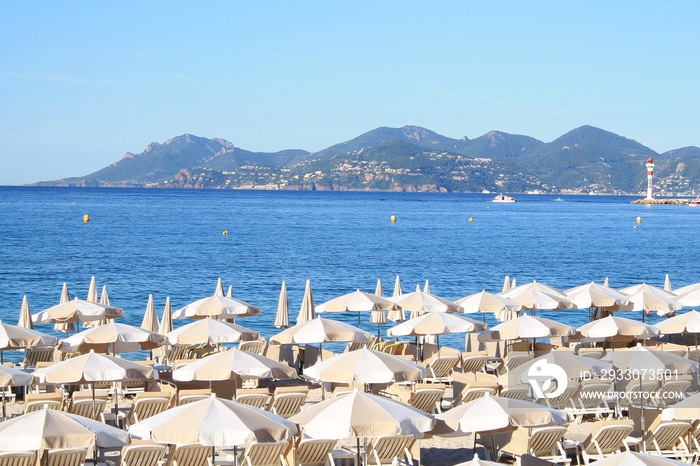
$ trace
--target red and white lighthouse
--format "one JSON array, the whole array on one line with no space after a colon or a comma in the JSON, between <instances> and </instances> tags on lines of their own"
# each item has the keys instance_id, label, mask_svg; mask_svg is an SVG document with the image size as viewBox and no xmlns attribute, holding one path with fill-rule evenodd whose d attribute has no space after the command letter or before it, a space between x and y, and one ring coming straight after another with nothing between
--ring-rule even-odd
<instances>
[{"instance_id":1,"label":"red and white lighthouse","mask_svg":"<svg viewBox=\"0 0 700 466\"><path fill-rule=\"evenodd\" d=\"M653 173L654 167L653 158L649 158L646 165L647 171L647 191L646 200L650 200L654 199L653 194Z\"/></svg>"}]
</instances>

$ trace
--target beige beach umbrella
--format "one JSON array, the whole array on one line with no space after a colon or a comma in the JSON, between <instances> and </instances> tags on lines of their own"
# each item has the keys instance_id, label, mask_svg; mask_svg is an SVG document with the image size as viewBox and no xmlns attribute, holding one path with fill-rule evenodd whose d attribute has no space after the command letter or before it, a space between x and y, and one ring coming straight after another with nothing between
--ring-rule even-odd
<instances>
[{"instance_id":1,"label":"beige beach umbrella","mask_svg":"<svg viewBox=\"0 0 700 466\"><path fill-rule=\"evenodd\" d=\"M109 294L108 296L107 286L103 285L100 296L100 298L99 302L102 304L106 305L110 305Z\"/></svg>"},{"instance_id":2,"label":"beige beach umbrella","mask_svg":"<svg viewBox=\"0 0 700 466\"><path fill-rule=\"evenodd\" d=\"M675 299L685 307L700 307L700 288L696 288L694 289L690 289L686 292L676 294Z\"/></svg>"},{"instance_id":3,"label":"beige beach umbrella","mask_svg":"<svg viewBox=\"0 0 700 466\"><path fill-rule=\"evenodd\" d=\"M448 312L446 313L461 312L460 306L449 300L418 290L417 291L395 297L387 298L393 302L404 310L420 314L434 312Z\"/></svg>"},{"instance_id":4,"label":"beige beach umbrella","mask_svg":"<svg viewBox=\"0 0 700 466\"><path fill-rule=\"evenodd\" d=\"M317 317L309 321L296 325L277 334L270 338L270 342L275 342L281 344L302 344L357 341L366 341L371 339L371 334L359 328L339 321Z\"/></svg>"},{"instance_id":5,"label":"beige beach umbrella","mask_svg":"<svg viewBox=\"0 0 700 466\"><path fill-rule=\"evenodd\" d=\"M173 331L172 310L170 299L170 297L166 297L166 301L164 309L162 318L158 329L158 333L165 335Z\"/></svg>"},{"instance_id":6,"label":"beige beach umbrella","mask_svg":"<svg viewBox=\"0 0 700 466\"><path fill-rule=\"evenodd\" d=\"M522 292L522 290L533 290L545 293L549 295L553 296L557 298L565 298L565 294L563 292L556 288L547 284L533 280L532 282L517 286L511 286L510 292L518 290Z\"/></svg>"},{"instance_id":7,"label":"beige beach umbrella","mask_svg":"<svg viewBox=\"0 0 700 466\"><path fill-rule=\"evenodd\" d=\"M310 280L306 280L305 291L299 313L297 317L296 323L297 325L315 319L315 308L312 290Z\"/></svg>"},{"instance_id":8,"label":"beige beach umbrella","mask_svg":"<svg viewBox=\"0 0 700 466\"><path fill-rule=\"evenodd\" d=\"M278 303L277 311L274 324L275 328L287 328L290 326L289 321L289 316L288 297L286 285L286 281L283 281L281 287Z\"/></svg>"},{"instance_id":9,"label":"beige beach umbrella","mask_svg":"<svg viewBox=\"0 0 700 466\"><path fill-rule=\"evenodd\" d=\"M88 293L86 297L86 301L94 302L98 302L98 298L96 282L96 277L92 275L88 290Z\"/></svg>"},{"instance_id":10,"label":"beige beach umbrella","mask_svg":"<svg viewBox=\"0 0 700 466\"><path fill-rule=\"evenodd\" d=\"M197 444L215 447L233 447L246 445L252 441L261 442L279 441L289 439L297 434L298 429L295 423L267 411L237 402L216 397L213 395L209 398L172 408L136 423L129 427L129 433L132 437L143 440L152 440L160 443L183 444Z\"/></svg>"},{"instance_id":11,"label":"beige beach umbrella","mask_svg":"<svg viewBox=\"0 0 700 466\"><path fill-rule=\"evenodd\" d=\"M6 350L16 350L28 348L35 346L52 346L56 344L57 338L39 331L9 324L6 324L0 321L0 352Z\"/></svg>"},{"instance_id":12,"label":"beige beach umbrella","mask_svg":"<svg viewBox=\"0 0 700 466\"><path fill-rule=\"evenodd\" d=\"M363 348L358 350L338 355L328 360L319 362L312 366L305 369L303 374L305 378L325 382L350 383L354 382L366 384L418 381L425 377L427 372L425 367L411 362L401 357L378 351Z\"/></svg>"},{"instance_id":13,"label":"beige beach umbrella","mask_svg":"<svg viewBox=\"0 0 700 466\"><path fill-rule=\"evenodd\" d=\"M569 416L564 412L527 401L487 395L460 405L436 416L437 422L443 422L449 428L443 433L455 432L465 434L496 431L504 429L519 427L537 427L566 424Z\"/></svg>"},{"instance_id":14,"label":"beige beach umbrella","mask_svg":"<svg viewBox=\"0 0 700 466\"><path fill-rule=\"evenodd\" d=\"M659 331L656 327L635 320L614 316L609 316L602 319L595 320L578 328L578 332L586 338L597 339L613 339L616 337L627 337L639 339L647 339L658 335Z\"/></svg>"},{"instance_id":15,"label":"beige beach umbrella","mask_svg":"<svg viewBox=\"0 0 700 466\"><path fill-rule=\"evenodd\" d=\"M429 294L430 294L430 284L428 279L426 279L426 281L424 285L423 292Z\"/></svg>"},{"instance_id":16,"label":"beige beach umbrella","mask_svg":"<svg viewBox=\"0 0 700 466\"><path fill-rule=\"evenodd\" d=\"M398 306L390 300L377 295L357 290L357 291L335 298L320 305L315 308L315 313L352 312L356 312L358 317L358 327L360 327L361 320L360 315L361 312L369 312L380 311L382 312L394 309Z\"/></svg>"},{"instance_id":17,"label":"beige beach umbrella","mask_svg":"<svg viewBox=\"0 0 700 466\"><path fill-rule=\"evenodd\" d=\"M388 320L395 322L401 322L406 320L405 311L399 307L390 311L389 311L387 316ZM400 278L397 274L394 286L392 297L395 298L402 295L403 293L402 291Z\"/></svg>"},{"instance_id":18,"label":"beige beach umbrella","mask_svg":"<svg viewBox=\"0 0 700 466\"><path fill-rule=\"evenodd\" d=\"M665 335L672 334L700 333L700 312L692 309L691 311L681 314L653 325L658 329L660 333Z\"/></svg>"},{"instance_id":19,"label":"beige beach umbrella","mask_svg":"<svg viewBox=\"0 0 700 466\"><path fill-rule=\"evenodd\" d=\"M26 386L31 384L33 380L33 376L30 374L15 368L6 366L4 364L0 364L0 387ZM3 422L6 418L6 396L1 396L2 400L2 412Z\"/></svg>"},{"instance_id":20,"label":"beige beach umbrella","mask_svg":"<svg viewBox=\"0 0 700 466\"><path fill-rule=\"evenodd\" d=\"M528 383L532 382L532 377L531 373L538 373L540 368L547 369L547 366L555 365L560 367L565 372L567 379L581 379L585 377L599 377L605 374L609 374L612 367L612 362L578 356L572 353L561 351L551 351L506 372L505 377L509 384Z\"/></svg>"},{"instance_id":21,"label":"beige beach umbrella","mask_svg":"<svg viewBox=\"0 0 700 466\"><path fill-rule=\"evenodd\" d=\"M570 308L570 302L563 294L560 296L536 289L529 284L517 287L502 295L503 296L522 305L523 309L535 311L540 310L560 310Z\"/></svg>"},{"instance_id":22,"label":"beige beach umbrella","mask_svg":"<svg viewBox=\"0 0 700 466\"><path fill-rule=\"evenodd\" d=\"M655 372L668 370L683 373L697 372L699 363L666 351L652 349L642 346L635 346L606 354L601 360L610 362L616 368L623 371L637 371L642 374L642 371Z\"/></svg>"},{"instance_id":23,"label":"beige beach umbrella","mask_svg":"<svg viewBox=\"0 0 700 466\"><path fill-rule=\"evenodd\" d=\"M109 319L114 319L123 315L123 309L112 306L104 305L99 303L82 300L77 298L66 303L57 305L32 315L32 321L36 324L63 322L75 322L80 321L85 322L99 320L105 317Z\"/></svg>"},{"instance_id":24,"label":"beige beach umbrella","mask_svg":"<svg viewBox=\"0 0 700 466\"><path fill-rule=\"evenodd\" d=\"M60 384L77 384L109 381L146 380L156 378L158 374L153 368L120 358L105 355L92 352L56 363L44 368L38 369L32 374L39 383Z\"/></svg>"},{"instance_id":25,"label":"beige beach umbrella","mask_svg":"<svg viewBox=\"0 0 700 466\"><path fill-rule=\"evenodd\" d=\"M548 338L573 335L576 333L576 329L567 325L552 320L534 316L527 315L523 315L515 319L499 324L491 329L486 333L479 336L479 340L502 340L531 339Z\"/></svg>"},{"instance_id":26,"label":"beige beach umbrella","mask_svg":"<svg viewBox=\"0 0 700 466\"><path fill-rule=\"evenodd\" d=\"M222 319L228 319L238 317L252 316L259 315L261 311L259 308L248 303L237 299L214 295L191 303L180 309L172 313L173 319L203 319L207 318Z\"/></svg>"},{"instance_id":27,"label":"beige beach umbrella","mask_svg":"<svg viewBox=\"0 0 700 466\"><path fill-rule=\"evenodd\" d=\"M594 282L588 284L579 286L565 291L566 296L576 308L582 309L587 308L604 308L610 311L624 311L632 309L627 296L623 293L613 289L599 285Z\"/></svg>"},{"instance_id":28,"label":"beige beach umbrella","mask_svg":"<svg viewBox=\"0 0 700 466\"><path fill-rule=\"evenodd\" d=\"M115 448L123 446L130 442L129 434L122 430L98 421L52 409L41 409L8 420L0 423L0 451L24 451L48 449L82 448L93 446L104 448Z\"/></svg>"},{"instance_id":29,"label":"beige beach umbrella","mask_svg":"<svg viewBox=\"0 0 700 466\"><path fill-rule=\"evenodd\" d=\"M693 283L676 289L671 292L675 295L679 296L687 293L691 291L699 290L700 288L700 283Z\"/></svg>"},{"instance_id":30,"label":"beige beach umbrella","mask_svg":"<svg viewBox=\"0 0 700 466\"><path fill-rule=\"evenodd\" d=\"M502 287L501 294L503 294L507 292L511 289L510 278L507 274L504 279L504 282Z\"/></svg>"},{"instance_id":31,"label":"beige beach umbrella","mask_svg":"<svg viewBox=\"0 0 700 466\"><path fill-rule=\"evenodd\" d=\"M671 292L673 292L672 286L669 275L667 274L665 275L664 286L664 291Z\"/></svg>"},{"instance_id":32,"label":"beige beach umbrella","mask_svg":"<svg viewBox=\"0 0 700 466\"><path fill-rule=\"evenodd\" d=\"M381 297L384 297L383 287L382 284L381 279L378 279L377 282L375 289L375 293L374 294Z\"/></svg>"},{"instance_id":33,"label":"beige beach umbrella","mask_svg":"<svg viewBox=\"0 0 700 466\"><path fill-rule=\"evenodd\" d=\"M440 335L457 333L474 332L482 331L487 329L486 324L460 315L450 314L438 312L424 314L416 318L401 323L389 329L388 334L393 337L402 336L413 336Z\"/></svg>"},{"instance_id":34,"label":"beige beach umbrella","mask_svg":"<svg viewBox=\"0 0 700 466\"><path fill-rule=\"evenodd\" d=\"M141 328L147 330L151 332L157 332L159 328L159 324L158 317L156 311L152 294L149 295L145 312L144 317L142 321Z\"/></svg>"},{"instance_id":35,"label":"beige beach umbrella","mask_svg":"<svg viewBox=\"0 0 700 466\"><path fill-rule=\"evenodd\" d=\"M233 294L232 285L229 285L228 289L227 290L226 297L231 298L233 298Z\"/></svg>"},{"instance_id":36,"label":"beige beach umbrella","mask_svg":"<svg viewBox=\"0 0 700 466\"><path fill-rule=\"evenodd\" d=\"M106 285L103 285L99 301L100 304L111 305L108 294ZM109 319L103 318L102 319L88 322L84 322L84 327L96 327L107 324Z\"/></svg>"},{"instance_id":37,"label":"beige beach umbrella","mask_svg":"<svg viewBox=\"0 0 700 466\"><path fill-rule=\"evenodd\" d=\"M610 287L609 277L606 277L604 280L603 286L606 287Z\"/></svg>"},{"instance_id":38,"label":"beige beach umbrella","mask_svg":"<svg viewBox=\"0 0 700 466\"><path fill-rule=\"evenodd\" d=\"M20 311L20 315L18 321L18 326L23 328L34 329L33 323L32 323L30 310L27 297L28 296L24 295Z\"/></svg>"},{"instance_id":39,"label":"beige beach umbrella","mask_svg":"<svg viewBox=\"0 0 700 466\"><path fill-rule=\"evenodd\" d=\"M68 334L75 331L75 326L73 322L54 322L54 330ZM70 301L70 295L68 289L67 283L64 282L62 287L61 296L60 294L59 304L63 304Z\"/></svg>"},{"instance_id":40,"label":"beige beach umbrella","mask_svg":"<svg viewBox=\"0 0 700 466\"><path fill-rule=\"evenodd\" d=\"M236 376L258 379L263 378L284 379L297 378L296 370L287 365L261 355L251 353L233 348L227 351L216 353L180 367L173 372L173 380L185 382L194 381L213 381L228 380Z\"/></svg>"},{"instance_id":41,"label":"beige beach umbrella","mask_svg":"<svg viewBox=\"0 0 700 466\"><path fill-rule=\"evenodd\" d=\"M513 278L511 282L510 289L511 290L517 287L517 283L516 278Z\"/></svg>"},{"instance_id":42,"label":"beige beach umbrella","mask_svg":"<svg viewBox=\"0 0 700 466\"><path fill-rule=\"evenodd\" d=\"M661 415L661 421L684 420L696 421L698 419L700 411L700 392L688 397L677 403L662 410Z\"/></svg>"},{"instance_id":43,"label":"beige beach umbrella","mask_svg":"<svg viewBox=\"0 0 700 466\"><path fill-rule=\"evenodd\" d=\"M222 278L218 278L217 283L215 289L214 295L217 296L225 296L223 288Z\"/></svg>"},{"instance_id":44,"label":"beige beach umbrella","mask_svg":"<svg viewBox=\"0 0 700 466\"><path fill-rule=\"evenodd\" d=\"M674 295L649 285L636 288L632 287L634 290L629 292L628 298L632 306L632 311L642 311L642 315L645 316L647 312L656 311L659 316L673 315L678 310L680 310L685 306L676 300ZM628 292L623 289L622 292Z\"/></svg>"},{"instance_id":45,"label":"beige beach umbrella","mask_svg":"<svg viewBox=\"0 0 700 466\"><path fill-rule=\"evenodd\" d=\"M107 352L120 353L154 349L166 343L166 337L161 334L138 327L126 324L118 323L112 321L104 325L83 331L61 341L59 350L70 353L85 353L91 350L102 353Z\"/></svg>"},{"instance_id":46,"label":"beige beach umbrella","mask_svg":"<svg viewBox=\"0 0 700 466\"><path fill-rule=\"evenodd\" d=\"M357 440L357 464L362 464L360 458L360 437L371 437L412 434L419 435L432 429L434 425L433 417L422 411L405 404L386 397L355 391L354 392L325 400L307 408L289 419L299 425L304 436L319 439L341 439L355 436Z\"/></svg>"},{"instance_id":47,"label":"beige beach umbrella","mask_svg":"<svg viewBox=\"0 0 700 466\"><path fill-rule=\"evenodd\" d=\"M464 313L474 313L481 312L485 320L485 313L491 313L496 314L503 313L516 314L523 309L521 304L497 294L488 293L483 290L481 292L458 299L455 303L459 305ZM516 316L510 316L509 320Z\"/></svg>"},{"instance_id":48,"label":"beige beach umbrella","mask_svg":"<svg viewBox=\"0 0 700 466\"><path fill-rule=\"evenodd\" d=\"M172 345L207 345L238 342L242 340L245 341L256 340L260 337L258 332L239 325L213 319L201 319L173 330L166 335L169 343Z\"/></svg>"},{"instance_id":49,"label":"beige beach umbrella","mask_svg":"<svg viewBox=\"0 0 700 466\"><path fill-rule=\"evenodd\" d=\"M596 466L687 466L689 463L644 453L639 453L631 451L624 451L624 452L609 456L595 462Z\"/></svg>"}]
</instances>

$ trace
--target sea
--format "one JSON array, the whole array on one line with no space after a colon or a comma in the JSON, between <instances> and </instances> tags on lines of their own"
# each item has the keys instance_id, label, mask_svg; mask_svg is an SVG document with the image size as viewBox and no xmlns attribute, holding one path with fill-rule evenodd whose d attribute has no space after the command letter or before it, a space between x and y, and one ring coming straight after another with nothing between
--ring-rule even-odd
<instances>
[{"instance_id":1,"label":"sea","mask_svg":"<svg viewBox=\"0 0 700 466\"><path fill-rule=\"evenodd\" d=\"M700 225L700 209L674 205L634 205L630 196L515 194L518 203L492 204L493 194L297 191L0 187L0 317L3 322L16 324L24 294L33 314L58 303L63 283L67 284L72 297L86 298L91 277L96 277L98 292L106 284L111 303L126 311L119 321L140 326L150 293L160 316L168 296L174 311L195 300L214 294L217 279L221 278L225 289L232 285L233 296L262 308L261 316L237 319L239 324L257 330L267 339L280 331L273 326L282 281L287 282L291 323L299 312L306 280L310 280L316 305L358 289L373 292L380 279L386 296L391 296L397 275L405 293L429 283L431 293L453 300L484 290L500 293L506 275L522 284L536 280L562 290L593 281L620 288L645 282L662 288L667 273L674 288L700 281L700 252L695 246ZM540 311L536 314L575 326L588 322L588 310ZM463 349L465 335L441 336L440 343ZM389 325L377 329L366 314L360 316L362 329L384 335ZM325 314L357 326L357 313ZM36 329L60 336L51 325L38 325ZM641 313L619 313L626 317L641 319ZM662 318L649 314L646 321L657 322ZM489 325L497 323L490 314L486 316ZM175 320L175 328L189 322ZM143 357L138 352L124 357Z\"/></svg>"}]
</instances>

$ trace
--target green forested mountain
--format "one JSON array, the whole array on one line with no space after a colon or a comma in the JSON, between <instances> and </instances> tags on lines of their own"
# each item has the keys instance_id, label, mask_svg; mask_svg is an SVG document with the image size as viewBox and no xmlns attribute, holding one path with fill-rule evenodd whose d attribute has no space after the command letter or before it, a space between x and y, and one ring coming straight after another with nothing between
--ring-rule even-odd
<instances>
[{"instance_id":1,"label":"green forested mountain","mask_svg":"<svg viewBox=\"0 0 700 466\"><path fill-rule=\"evenodd\" d=\"M187 134L159 143L152 143L140 154L127 153L118 161L96 172L80 177L37 183L43 185L295 189L448 191L495 191L514 192L530 190L558 192L638 193L644 190L646 179L645 162L652 156L657 165L655 185L663 192L693 194L700 191L700 148L691 146L659 154L631 139L591 126L577 128L548 143L526 136L493 131L474 139L452 139L421 127L406 126L401 128L381 127L314 153L301 150L286 150L273 153L254 152L237 147L224 139L208 139Z\"/></svg>"}]
</instances>

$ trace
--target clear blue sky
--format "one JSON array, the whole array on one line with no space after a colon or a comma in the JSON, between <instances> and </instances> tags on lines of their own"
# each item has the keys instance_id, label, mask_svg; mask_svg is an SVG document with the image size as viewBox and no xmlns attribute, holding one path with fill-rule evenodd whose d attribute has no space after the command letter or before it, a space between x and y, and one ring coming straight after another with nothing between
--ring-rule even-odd
<instances>
[{"instance_id":1,"label":"clear blue sky","mask_svg":"<svg viewBox=\"0 0 700 466\"><path fill-rule=\"evenodd\" d=\"M398 127L412 123L451 137L477 137L492 129L532 136L547 142L586 123L635 139L659 152L700 143L700 40L697 32L700 2L690 1L355 1L20 1L0 0L0 184L18 184L88 174L120 159L125 152L141 153L147 144L186 133L223 138L247 150L268 151L295 148L317 151L380 126Z\"/></svg>"}]
</instances>

